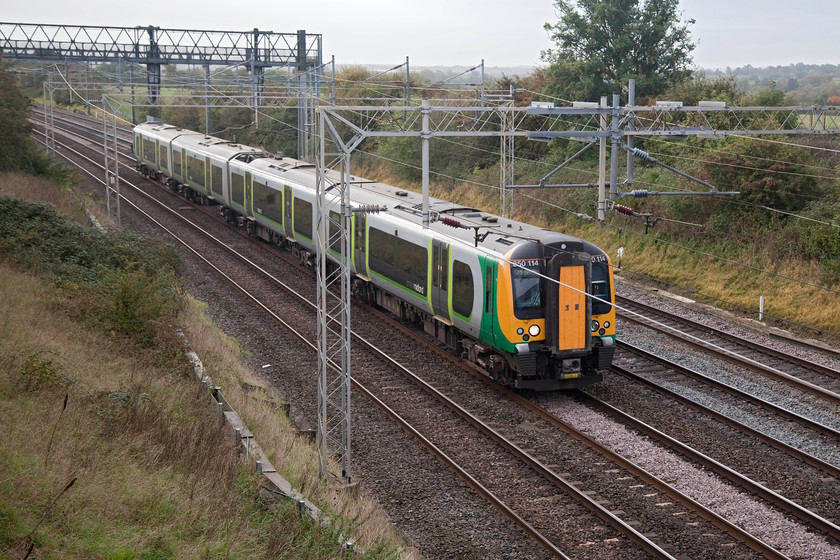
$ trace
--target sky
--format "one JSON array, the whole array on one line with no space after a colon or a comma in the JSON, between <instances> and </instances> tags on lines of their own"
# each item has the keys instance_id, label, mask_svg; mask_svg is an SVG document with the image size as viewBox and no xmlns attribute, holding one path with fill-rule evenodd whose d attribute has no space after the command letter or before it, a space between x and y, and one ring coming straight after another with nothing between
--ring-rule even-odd
<instances>
[{"instance_id":1,"label":"sky","mask_svg":"<svg viewBox=\"0 0 840 560\"><path fill-rule=\"evenodd\" d=\"M134 8L118 9L112 0L85 0L85 10L66 0L41 0L26 2L7 2L1 15L3 22L117 26L154 26L169 28L246 31L254 28L288 34L301 29L322 36L324 62L335 56L336 65L399 65L409 57L411 67L432 66L476 66L484 60L487 67L541 66L540 52L553 47L543 24L557 22L552 0L321 0L258 2L257 14L245 8L231 9L230 1L206 0L200 3L154 0L122 5ZM840 42L836 39L840 26L840 5L834 0L680 0L684 20L693 19L692 36L697 45L693 55L696 68L727 69L749 64L756 67L796 63L817 64L840 64Z\"/></svg>"}]
</instances>

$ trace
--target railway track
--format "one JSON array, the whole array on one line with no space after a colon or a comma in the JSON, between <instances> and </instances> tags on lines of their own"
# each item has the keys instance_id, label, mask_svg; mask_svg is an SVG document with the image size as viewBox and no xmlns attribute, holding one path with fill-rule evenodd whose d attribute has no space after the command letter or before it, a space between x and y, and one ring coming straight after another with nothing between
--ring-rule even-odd
<instances>
[{"instance_id":1,"label":"railway track","mask_svg":"<svg viewBox=\"0 0 840 560\"><path fill-rule=\"evenodd\" d=\"M372 383L376 381L389 380L386 384L377 389L379 396L370 398L379 400L394 414L401 415L393 410L400 404L416 400L425 404L417 410L410 410L411 414L418 417L414 422L420 425L424 419L428 422L431 417L431 424L440 424L443 428L437 435L426 439L444 442L439 446L435 446L443 456L465 454L463 442L469 439L491 439L493 432L501 436L500 432L510 430L504 429L506 422L502 420L491 420L485 423L483 428L473 428L480 430L481 435L467 437L455 428L464 424L464 419L470 416L469 412L460 413L460 420L442 421L436 422L435 420L443 418L450 414L455 414L452 404L435 404L434 406L444 406L449 412L444 411L431 413L427 412L432 409L432 402L428 400L435 391L426 388L424 394L409 393L410 385L418 386L416 381L407 381L398 385L389 385L397 376L392 372L387 375L374 376L372 380L365 383ZM578 493L598 495L598 490L579 489L577 484L562 486L563 477L554 472L554 469L548 468L546 472L537 475L541 482L533 478L527 478L524 473L521 480L514 475L503 477L507 484L502 486L511 486L532 489L537 488L545 493L526 499L519 507L528 512L527 517L533 519L533 513L534 503L545 503L558 500L560 494L567 496ZM515 443L519 440L529 439L533 437L514 430L510 434L506 434L502 439L506 439L508 443L504 444L499 439L495 445L504 450L497 450L492 452L494 464L499 465L498 471L513 469L513 465L509 463L512 455L518 456L520 462L525 462L524 457L530 455L530 451ZM617 549L626 546L630 546L633 541L636 542L632 546L641 546L651 557L671 557L670 555L656 556L659 552L660 547L654 543L649 541L645 545L645 538L640 538L631 531L616 541L610 536L601 539L600 543L619 543L606 545ZM616 517L611 511L601 508L600 513L584 512L571 515L577 519L592 519L593 523L597 523L600 531L605 531L601 536L607 536L620 530L614 526L604 523L604 519L610 522L612 517ZM777 558L784 558L785 556L757 540L750 546L755 550L759 550L762 557ZM481 475L487 477L487 458L491 456L491 452L485 449L477 454L473 464L478 466ZM551 465L552 459L541 459L535 457L525 469L533 472L527 477L534 477L534 472L538 472L542 469L538 465ZM500 502L514 502L518 495L508 488L498 488L497 493L502 495ZM550 515L558 513L552 510L544 520L534 524L546 526L546 532L550 532L551 526L557 524L557 518ZM467 477L462 474L465 479L473 478L479 486L485 486L485 481L481 481L481 476L471 476ZM563 511L568 512L579 506L572 503L563 504ZM548 432L540 429L539 433L550 443L556 441L548 437ZM510 514L504 513L513 519L524 516L514 511ZM491 487L493 483L499 484L494 478L500 478L496 476L487 481L486 485ZM741 542L748 542L748 536L741 535L737 537ZM587 437L579 432L574 437L581 441ZM312 339L313 333L304 334L301 340ZM558 539L569 538L568 534L564 535L560 534L553 538ZM606 458L608 450L602 450L597 452ZM526 421L533 424L534 420L526 415ZM368 364L368 359L360 358L364 364ZM613 458L609 461L621 462L620 459ZM555 421L546 421L556 427ZM566 546L573 546L570 542L566 540ZM505 414L511 415L510 411L506 409ZM404 430L413 430L405 425ZM409 394L416 395L409 398L405 396ZM597 538L592 538L592 542L598 542ZM557 442L550 445L558 445L562 442ZM471 425L475 426L474 421L470 420ZM551 552L550 545L545 548ZM425 427L424 430L430 430L433 428ZM546 537L551 542L553 537ZM365 392L360 385L359 390ZM659 483L666 487L667 483ZM579 537L572 537L573 541ZM465 463L470 462L466 458ZM362 371L367 368L363 366ZM654 485L653 481L648 483ZM523 499L520 495L518 499ZM705 518L705 514L700 516ZM536 414L532 412L528 414Z\"/></svg>"},{"instance_id":2,"label":"railway track","mask_svg":"<svg viewBox=\"0 0 840 560\"><path fill-rule=\"evenodd\" d=\"M619 314L623 320L639 324L678 339L682 342L707 352L713 352L722 359L746 368L807 393L815 395L834 405L840 405L840 371L791 354L776 350L768 346L736 336L719 329L673 314L662 311L640 302L617 296L617 303L631 314L619 309ZM818 350L826 351L824 347Z\"/></svg>"}]
</instances>

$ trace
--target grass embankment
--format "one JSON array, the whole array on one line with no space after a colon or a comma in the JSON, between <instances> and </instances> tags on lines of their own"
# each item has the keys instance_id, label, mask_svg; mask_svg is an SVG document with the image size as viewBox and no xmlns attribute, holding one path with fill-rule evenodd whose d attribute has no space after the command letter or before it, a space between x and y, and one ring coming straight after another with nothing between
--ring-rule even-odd
<instances>
[{"instance_id":1,"label":"grass embankment","mask_svg":"<svg viewBox=\"0 0 840 560\"><path fill-rule=\"evenodd\" d=\"M0 557L137 559L198 558L339 558L344 554L337 543L338 530L358 540L372 558L406 556L391 528L370 504L337 492L318 480L316 455L311 445L296 436L272 391L240 364L242 351L201 313L200 304L185 297L177 283L177 262L169 248L129 234L106 235L63 218L50 207L0 195L0 409L5 436L0 441ZM252 464L241 463L209 400L194 381L172 330L182 325L215 381L247 422L279 471L334 520L333 530L299 519L295 504L262 502ZM53 184L23 176L4 175L0 177L0 192L15 191L33 198L51 198L79 223L86 219L73 196L57 194Z\"/></svg>"}]
</instances>

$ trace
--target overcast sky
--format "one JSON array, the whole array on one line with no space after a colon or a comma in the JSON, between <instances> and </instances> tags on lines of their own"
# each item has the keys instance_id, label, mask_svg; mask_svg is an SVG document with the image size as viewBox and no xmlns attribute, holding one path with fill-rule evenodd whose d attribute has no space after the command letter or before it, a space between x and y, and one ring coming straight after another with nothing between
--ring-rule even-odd
<instances>
[{"instance_id":1,"label":"overcast sky","mask_svg":"<svg viewBox=\"0 0 840 560\"><path fill-rule=\"evenodd\" d=\"M337 65L364 64L402 64L408 55L411 66L447 65L472 66L484 59L487 66L533 66L541 64L540 52L552 46L543 25L557 20L552 0L429 0L407 2L403 0L301 0L266 2L182 2L147 0L141 3L116 3L111 0L86 0L83 5L63 0L31 0L27 2L8 0L0 16L5 22L79 25L136 26L242 31L256 28L285 34L301 29L323 36L324 61L335 55ZM680 0L684 19L695 19L691 34L698 45L694 53L694 64L700 68L783 65L799 62L840 64L840 42L836 39L840 26L840 3L834 0ZM258 13L247 9L248 4L259 6Z\"/></svg>"}]
</instances>

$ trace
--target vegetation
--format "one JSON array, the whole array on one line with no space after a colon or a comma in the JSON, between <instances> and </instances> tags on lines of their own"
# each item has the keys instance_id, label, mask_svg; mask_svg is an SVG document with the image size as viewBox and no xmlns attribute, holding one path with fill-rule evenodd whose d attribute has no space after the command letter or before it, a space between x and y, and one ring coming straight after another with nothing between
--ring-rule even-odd
<instances>
[{"instance_id":1,"label":"vegetation","mask_svg":"<svg viewBox=\"0 0 840 560\"><path fill-rule=\"evenodd\" d=\"M695 45L691 42L688 25L694 21L679 22L678 0L622 0L606 2L599 0L555 0L555 8L559 16L558 23L544 25L558 46L543 53L543 59L550 64L550 69L555 78L550 86L550 93L563 99L574 100L595 100L625 86L629 78L636 79L637 94L640 98L654 95L690 77L690 55Z\"/></svg>"},{"instance_id":2,"label":"vegetation","mask_svg":"<svg viewBox=\"0 0 840 560\"><path fill-rule=\"evenodd\" d=\"M2 51L0 51L0 130L4 134L0 146L0 172L17 171L50 177L65 187L72 183L72 174L60 166L53 165L45 154L37 149L37 145L31 134L31 128L28 122L29 100L10 71L8 65L2 58Z\"/></svg>"}]
</instances>

